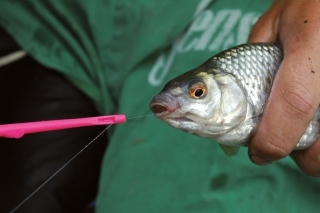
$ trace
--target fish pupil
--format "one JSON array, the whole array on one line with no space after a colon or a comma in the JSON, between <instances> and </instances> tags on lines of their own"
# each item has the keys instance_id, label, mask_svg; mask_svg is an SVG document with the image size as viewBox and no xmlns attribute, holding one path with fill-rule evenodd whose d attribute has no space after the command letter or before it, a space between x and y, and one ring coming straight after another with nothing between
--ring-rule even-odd
<instances>
[{"instance_id":1,"label":"fish pupil","mask_svg":"<svg viewBox=\"0 0 320 213\"><path fill-rule=\"evenodd\" d=\"M203 95L204 91L201 89L197 89L195 92L195 96L197 97L201 97Z\"/></svg>"}]
</instances>

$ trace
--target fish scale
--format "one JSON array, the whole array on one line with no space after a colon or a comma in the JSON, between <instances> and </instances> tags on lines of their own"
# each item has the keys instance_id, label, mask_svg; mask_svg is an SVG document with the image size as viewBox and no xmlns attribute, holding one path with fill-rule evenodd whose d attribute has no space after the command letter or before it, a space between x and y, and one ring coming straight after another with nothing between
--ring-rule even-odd
<instances>
[{"instance_id":1,"label":"fish scale","mask_svg":"<svg viewBox=\"0 0 320 213\"><path fill-rule=\"evenodd\" d=\"M212 61L217 63L217 66L220 66L226 72L230 73L236 77L248 93L251 94L249 97L251 104L256 105L260 105L265 102L267 95L258 90L254 85L259 85L258 88L267 88L272 87L268 81L272 82L276 72L281 62L283 57L281 48L273 44L265 44L267 43L260 44L258 43L254 45L249 44L245 44L226 50L212 58ZM254 68L259 66L259 69ZM253 81L256 84L252 84ZM240 65L241 69L238 68ZM262 64L264 65L262 68Z\"/></svg>"}]
</instances>

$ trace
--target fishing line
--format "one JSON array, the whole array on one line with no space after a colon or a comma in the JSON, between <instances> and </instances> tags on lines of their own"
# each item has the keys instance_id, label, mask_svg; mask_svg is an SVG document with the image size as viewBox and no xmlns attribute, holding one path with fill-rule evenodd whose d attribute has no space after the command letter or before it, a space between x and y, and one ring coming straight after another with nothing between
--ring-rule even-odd
<instances>
[{"instance_id":1,"label":"fishing line","mask_svg":"<svg viewBox=\"0 0 320 213\"><path fill-rule=\"evenodd\" d=\"M113 125L111 124L108 126L100 133L93 139L84 147L67 162L59 169L44 182L27 197L17 205L14 209L10 211L10 213L14 213L16 211L24 204L35 194L44 186L53 178L72 161L79 155L87 148L105 132ZM128 118L126 119L128 120L137 119L153 115L154 114L147 114L149 115L144 115Z\"/></svg>"},{"instance_id":2,"label":"fishing line","mask_svg":"<svg viewBox=\"0 0 320 213\"><path fill-rule=\"evenodd\" d=\"M112 126L112 124L111 124L108 126L92 140L83 148L77 153L67 162L52 175L44 182L37 188L28 196L13 209L10 213L14 213L35 194L43 187L52 179L62 170L70 163L79 155L89 146L98 138ZM146 114L148 115L139 116L128 118L126 119L128 120L137 119L153 115L154 114Z\"/></svg>"},{"instance_id":3,"label":"fishing line","mask_svg":"<svg viewBox=\"0 0 320 213\"><path fill-rule=\"evenodd\" d=\"M43 183L28 196L13 209L10 213L14 213L17 210L26 202L35 194L44 186L53 178L63 169L72 161L79 155L89 146L98 138L112 126L112 124L111 124L108 126L92 140L83 148L76 154L67 162L59 169L52 175Z\"/></svg>"},{"instance_id":4,"label":"fishing line","mask_svg":"<svg viewBox=\"0 0 320 213\"><path fill-rule=\"evenodd\" d=\"M142 118L147 117L155 114L152 113L150 114L139 116L128 118L127 119L127 120L134 119Z\"/></svg>"}]
</instances>

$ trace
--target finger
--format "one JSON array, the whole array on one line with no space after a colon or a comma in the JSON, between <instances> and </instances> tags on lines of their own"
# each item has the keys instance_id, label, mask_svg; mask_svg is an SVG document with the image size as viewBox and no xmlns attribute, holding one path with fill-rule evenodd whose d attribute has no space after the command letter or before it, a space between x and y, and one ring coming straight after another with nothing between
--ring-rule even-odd
<instances>
[{"instance_id":1,"label":"finger","mask_svg":"<svg viewBox=\"0 0 320 213\"><path fill-rule=\"evenodd\" d=\"M296 163L303 172L310 176L312 176L316 177L320 176L320 140L318 140L313 146L305 150L301 150L292 152L291 156Z\"/></svg>"},{"instance_id":2,"label":"finger","mask_svg":"<svg viewBox=\"0 0 320 213\"><path fill-rule=\"evenodd\" d=\"M278 34L279 13L279 12L281 8L282 4L274 3L258 20L254 25L251 30L248 41L249 43L260 42L275 42L277 38Z\"/></svg>"},{"instance_id":3,"label":"finger","mask_svg":"<svg viewBox=\"0 0 320 213\"><path fill-rule=\"evenodd\" d=\"M290 154L295 147L301 137L312 119L318 106L318 86L320 83L319 73L314 73L307 56L312 53L306 52L309 48L295 48L295 53L288 53L284 59L274 82L270 96L262 118L256 134L250 143L249 150L249 156L254 163L260 164L266 164L272 161L280 159Z\"/></svg>"}]
</instances>

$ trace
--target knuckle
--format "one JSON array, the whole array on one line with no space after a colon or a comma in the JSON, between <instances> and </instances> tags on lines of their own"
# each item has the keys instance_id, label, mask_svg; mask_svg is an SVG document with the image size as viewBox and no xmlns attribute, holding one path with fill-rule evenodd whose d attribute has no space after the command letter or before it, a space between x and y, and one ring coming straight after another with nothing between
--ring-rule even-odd
<instances>
[{"instance_id":1,"label":"knuckle","mask_svg":"<svg viewBox=\"0 0 320 213\"><path fill-rule=\"evenodd\" d=\"M265 137L261 146L257 147L258 152L262 154L264 156L272 160L277 160L285 157L290 154L292 150L288 147L284 145L286 144L281 141L284 141L280 139L280 140L275 137L268 135L269 136Z\"/></svg>"},{"instance_id":2,"label":"knuckle","mask_svg":"<svg viewBox=\"0 0 320 213\"><path fill-rule=\"evenodd\" d=\"M293 86L291 86L291 89L281 93L284 101L283 110L289 115L299 120L311 117L318 104L317 104L315 95L311 92L305 87L299 83L295 82Z\"/></svg>"}]
</instances>

